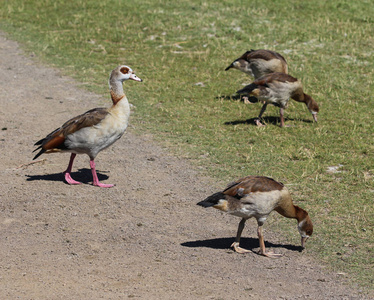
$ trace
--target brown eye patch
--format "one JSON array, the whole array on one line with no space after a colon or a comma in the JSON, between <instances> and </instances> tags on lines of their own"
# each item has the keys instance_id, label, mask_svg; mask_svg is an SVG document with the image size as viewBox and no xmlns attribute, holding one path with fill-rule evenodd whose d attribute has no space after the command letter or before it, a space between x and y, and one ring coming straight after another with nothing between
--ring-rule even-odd
<instances>
[{"instance_id":1,"label":"brown eye patch","mask_svg":"<svg viewBox=\"0 0 374 300\"><path fill-rule=\"evenodd\" d=\"M125 67L122 67L120 70L121 73L126 74L129 72L129 68Z\"/></svg>"}]
</instances>

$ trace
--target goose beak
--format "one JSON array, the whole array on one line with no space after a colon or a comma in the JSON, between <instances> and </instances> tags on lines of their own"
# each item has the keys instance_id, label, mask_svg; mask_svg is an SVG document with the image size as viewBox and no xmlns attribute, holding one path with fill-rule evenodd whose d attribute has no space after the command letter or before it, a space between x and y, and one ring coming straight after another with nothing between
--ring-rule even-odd
<instances>
[{"instance_id":1,"label":"goose beak","mask_svg":"<svg viewBox=\"0 0 374 300\"><path fill-rule=\"evenodd\" d=\"M306 237L302 237L301 240L301 244L302 248L305 248L305 244L308 238L308 236L304 236Z\"/></svg>"},{"instance_id":2,"label":"goose beak","mask_svg":"<svg viewBox=\"0 0 374 300\"><path fill-rule=\"evenodd\" d=\"M136 81L141 82L144 80L141 79L133 73L132 73L129 78L130 79Z\"/></svg>"},{"instance_id":3,"label":"goose beak","mask_svg":"<svg viewBox=\"0 0 374 300\"><path fill-rule=\"evenodd\" d=\"M318 123L317 122L317 113L316 112L312 112L312 114L314 122Z\"/></svg>"}]
</instances>

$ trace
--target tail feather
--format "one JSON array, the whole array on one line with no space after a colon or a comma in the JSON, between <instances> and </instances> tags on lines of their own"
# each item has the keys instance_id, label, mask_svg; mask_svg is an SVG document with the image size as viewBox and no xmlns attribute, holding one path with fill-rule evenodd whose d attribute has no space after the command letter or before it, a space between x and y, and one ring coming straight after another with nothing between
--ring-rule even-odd
<instances>
[{"instance_id":1,"label":"tail feather","mask_svg":"<svg viewBox=\"0 0 374 300\"><path fill-rule=\"evenodd\" d=\"M196 204L205 208L211 207L218 204L219 200L225 199L225 194L222 193L222 192L218 192L208 197L204 200L200 202L199 202Z\"/></svg>"},{"instance_id":2,"label":"tail feather","mask_svg":"<svg viewBox=\"0 0 374 300\"><path fill-rule=\"evenodd\" d=\"M41 145L42 145L42 144L45 140L45 138L44 138L40 140L35 143L34 146Z\"/></svg>"},{"instance_id":3,"label":"tail feather","mask_svg":"<svg viewBox=\"0 0 374 300\"><path fill-rule=\"evenodd\" d=\"M257 86L259 85L254 84L256 83L252 83L248 85L244 87L244 88L237 91L238 94L249 94L254 90L259 87Z\"/></svg>"},{"instance_id":4,"label":"tail feather","mask_svg":"<svg viewBox=\"0 0 374 300\"><path fill-rule=\"evenodd\" d=\"M42 145L40 145L40 146L33 150L32 153L33 153L42 148ZM34 146L36 145L38 144L34 144Z\"/></svg>"},{"instance_id":5,"label":"tail feather","mask_svg":"<svg viewBox=\"0 0 374 300\"><path fill-rule=\"evenodd\" d=\"M40 150L34 157L33 160L34 160L44 153L46 150L42 148L43 144L45 140L45 138L44 138L40 140L35 143L34 146L40 146L38 147L31 152L33 153L37 151Z\"/></svg>"},{"instance_id":6,"label":"tail feather","mask_svg":"<svg viewBox=\"0 0 374 300\"><path fill-rule=\"evenodd\" d=\"M44 153L46 150L41 147L43 146L40 146L33 151L34 152L38 150L41 149L34 157L33 160L34 160Z\"/></svg>"}]
</instances>

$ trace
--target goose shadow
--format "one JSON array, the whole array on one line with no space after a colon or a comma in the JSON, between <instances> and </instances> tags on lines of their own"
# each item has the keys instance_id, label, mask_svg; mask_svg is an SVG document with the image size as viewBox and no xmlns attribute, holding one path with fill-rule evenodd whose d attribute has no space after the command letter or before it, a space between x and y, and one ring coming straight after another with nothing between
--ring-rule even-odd
<instances>
[{"instance_id":1,"label":"goose shadow","mask_svg":"<svg viewBox=\"0 0 374 300\"><path fill-rule=\"evenodd\" d=\"M63 171L58 173L49 174L41 175L25 175L28 177L25 181L62 181L66 184L67 184L64 179ZM92 173L90 169L86 168L83 168L71 174L72 178L84 184L87 184L92 183ZM107 180L110 177L97 171L97 173L99 181Z\"/></svg>"},{"instance_id":2,"label":"goose shadow","mask_svg":"<svg viewBox=\"0 0 374 300\"><path fill-rule=\"evenodd\" d=\"M228 121L223 124L225 125L231 125L248 124L256 126L255 120L259 118L253 118L244 120L240 120ZM223 99L229 101L236 101L241 100L239 101L244 102L243 95L237 94L235 95L226 95L216 96L216 99ZM272 124L275 125L280 122L280 117L269 116L267 117L262 117L261 120L268 124ZM259 102L257 98L252 96L247 98L253 104ZM285 120L291 120L286 118L285 118Z\"/></svg>"},{"instance_id":3,"label":"goose shadow","mask_svg":"<svg viewBox=\"0 0 374 300\"><path fill-rule=\"evenodd\" d=\"M256 117L244 120L238 120L228 121L223 124L225 125L231 125L248 124L256 126L255 120L259 118ZM229 101L236 101L241 100L239 101L244 102L243 97L243 95L235 94L237 95L223 95L217 96L214 98L219 99L223 99ZM261 120L266 123L264 124L269 124L276 125L280 123L280 117L270 116L266 116L261 118ZM313 123L313 121L309 119L292 118L286 117L285 118L285 122L288 121L300 121L306 123ZM251 96L247 98L251 103L252 104L258 103L259 102L257 98L252 96ZM259 107L258 112L260 112L260 108Z\"/></svg>"},{"instance_id":4,"label":"goose shadow","mask_svg":"<svg viewBox=\"0 0 374 300\"><path fill-rule=\"evenodd\" d=\"M251 118L249 119L244 120L240 120L228 121L223 124L225 125L232 125L247 124L257 126L255 122L258 118ZM279 125L280 123L280 117L270 116L265 116L267 117L262 117L261 120L263 122L266 124ZM291 118L285 117L285 122L290 121L300 121L306 123L313 123L313 121L305 119ZM287 123L286 126L287 128Z\"/></svg>"},{"instance_id":5,"label":"goose shadow","mask_svg":"<svg viewBox=\"0 0 374 300\"><path fill-rule=\"evenodd\" d=\"M215 239L201 240L184 242L184 243L180 244L185 247L194 248L202 248L225 249L229 249L231 244L234 242L235 238L217 238ZM240 238L240 246L245 249L249 250L257 254L257 251L252 250L259 248L259 240L256 238ZM289 250L294 251L302 252L303 247L289 244L276 244L269 242L265 241L265 248L281 248Z\"/></svg>"},{"instance_id":6,"label":"goose shadow","mask_svg":"<svg viewBox=\"0 0 374 300\"><path fill-rule=\"evenodd\" d=\"M244 99L245 95L236 94L234 95L223 95L217 96L214 98L219 100L221 99L229 101L236 101L241 100L239 101L244 102ZM251 103L255 103L259 102L257 98L252 96L246 96L249 102L250 101Z\"/></svg>"},{"instance_id":7,"label":"goose shadow","mask_svg":"<svg viewBox=\"0 0 374 300\"><path fill-rule=\"evenodd\" d=\"M240 120L228 121L223 124L225 125L234 125L245 124L257 126L255 122L258 118L251 118L249 119L244 120ZM279 117L269 116L265 116L267 117L262 117L261 120L262 121L266 124L269 124L276 125L280 123L280 119ZM285 122L288 120L292 120L294 119L285 118Z\"/></svg>"}]
</instances>

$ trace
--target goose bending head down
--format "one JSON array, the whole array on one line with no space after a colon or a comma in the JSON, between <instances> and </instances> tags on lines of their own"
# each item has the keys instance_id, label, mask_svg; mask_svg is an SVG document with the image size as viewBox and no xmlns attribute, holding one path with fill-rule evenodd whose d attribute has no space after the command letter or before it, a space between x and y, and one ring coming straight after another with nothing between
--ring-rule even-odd
<instances>
[{"instance_id":1,"label":"goose bending head down","mask_svg":"<svg viewBox=\"0 0 374 300\"><path fill-rule=\"evenodd\" d=\"M246 220L252 217L256 218L258 225L257 231L260 245L260 254L268 257L275 258L281 256L280 254L275 254L271 252L266 252L263 234L262 233L262 227L270 213L275 210L284 217L297 219L298 224L298 228L301 238L301 245L304 249L306 240L313 234L313 224L307 212L303 209L293 204L291 196L287 188L281 183L267 177L261 176L247 176L229 184L227 188L221 192L218 192L196 204L206 208L212 207L236 216L242 218L239 224L235 241L231 246L237 253L245 253L250 251L239 247L240 239Z\"/></svg>"},{"instance_id":2,"label":"goose bending head down","mask_svg":"<svg viewBox=\"0 0 374 300\"><path fill-rule=\"evenodd\" d=\"M111 72L109 80L110 95L113 103L111 107L107 108L96 108L88 111L67 121L63 125L52 132L34 144L39 147L33 151L40 150L33 159L35 159L44 153L67 152L71 153L69 164L64 174L65 181L69 184L79 184L81 183L71 178L71 171L76 154L87 154L90 159L90 166L93 178L93 185L100 187L113 187L113 184L106 184L100 183L97 174L94 159L100 151L110 146L122 136L127 127L130 114L130 108L128 100L123 89L123 82L126 80L142 81L134 72L131 68L125 65L120 65Z\"/></svg>"},{"instance_id":3,"label":"goose bending head down","mask_svg":"<svg viewBox=\"0 0 374 300\"><path fill-rule=\"evenodd\" d=\"M258 126L262 126L260 119L268 104L272 104L276 106L280 107L280 127L285 127L284 118L284 111L287 107L290 98L298 102L303 102L311 113L314 121L317 122L317 114L319 111L319 107L316 101L310 96L304 93L301 81L287 74L281 73L272 73L261 77L237 92L238 93L253 96L264 102L259 115L255 122Z\"/></svg>"},{"instance_id":4,"label":"goose bending head down","mask_svg":"<svg viewBox=\"0 0 374 300\"><path fill-rule=\"evenodd\" d=\"M232 68L236 69L245 73L251 75L256 79L267 74L277 72L288 73L288 66L286 61L284 57L280 54L274 51L262 49L255 50L246 51L242 56L241 56L232 62L225 70L226 71Z\"/></svg>"}]
</instances>

